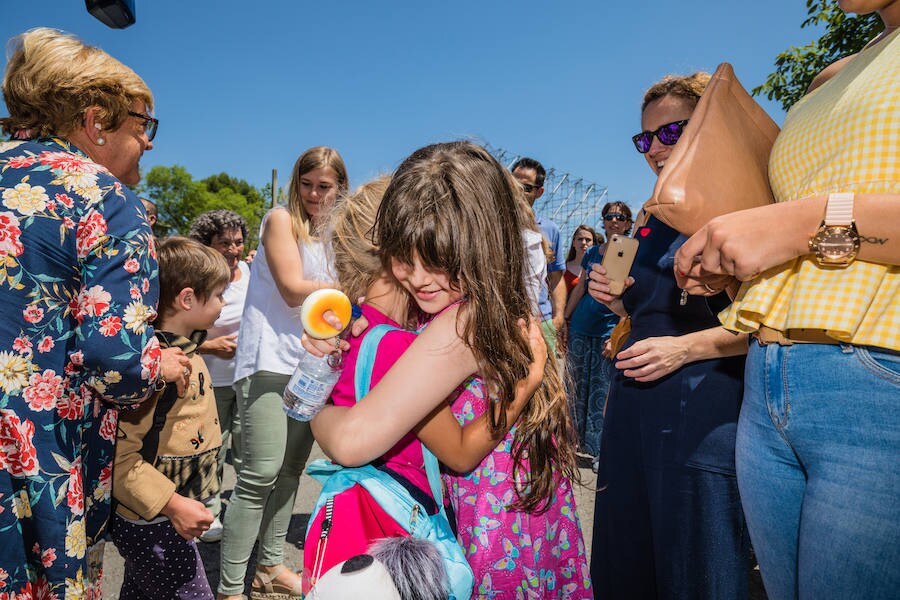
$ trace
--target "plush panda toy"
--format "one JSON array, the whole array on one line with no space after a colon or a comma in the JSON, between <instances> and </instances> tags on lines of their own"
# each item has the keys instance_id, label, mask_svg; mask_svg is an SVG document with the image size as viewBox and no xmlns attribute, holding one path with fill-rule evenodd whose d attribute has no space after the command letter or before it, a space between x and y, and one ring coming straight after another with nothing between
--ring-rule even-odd
<instances>
[{"instance_id":1,"label":"plush panda toy","mask_svg":"<svg viewBox=\"0 0 900 600\"><path fill-rule=\"evenodd\" d=\"M443 600L448 599L446 576L441 557L434 545L427 541L413 538L388 538L373 545L367 554L358 555L336 565L323 575L306 596L307 600Z\"/></svg>"}]
</instances>

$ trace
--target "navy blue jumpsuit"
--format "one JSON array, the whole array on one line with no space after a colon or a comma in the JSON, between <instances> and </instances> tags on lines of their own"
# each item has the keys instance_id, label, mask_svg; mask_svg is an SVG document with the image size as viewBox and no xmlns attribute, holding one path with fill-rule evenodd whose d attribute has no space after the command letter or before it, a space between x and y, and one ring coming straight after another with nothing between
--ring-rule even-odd
<instances>
[{"instance_id":1,"label":"navy blue jumpsuit","mask_svg":"<svg viewBox=\"0 0 900 600\"><path fill-rule=\"evenodd\" d=\"M596 599L709 598L742 599L747 597L749 539L746 532L735 476L735 436L742 395L744 356L693 362L658 380L642 384L624 376L615 368L608 399L602 438L593 531L591 570ZM623 302L632 319L632 331L626 346L650 337L682 335L720 325L715 314L729 302L724 293L710 299L690 296L685 306L680 305L681 290L677 287L673 272L674 254L686 238L653 217L634 233L640 244L632 272L636 282L623 296Z\"/></svg>"}]
</instances>

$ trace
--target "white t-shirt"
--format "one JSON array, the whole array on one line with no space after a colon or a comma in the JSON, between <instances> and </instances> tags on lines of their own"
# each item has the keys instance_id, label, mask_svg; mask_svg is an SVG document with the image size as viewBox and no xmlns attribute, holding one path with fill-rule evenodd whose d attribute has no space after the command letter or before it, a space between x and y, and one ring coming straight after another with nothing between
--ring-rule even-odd
<instances>
[{"instance_id":1,"label":"white t-shirt","mask_svg":"<svg viewBox=\"0 0 900 600\"><path fill-rule=\"evenodd\" d=\"M250 267L245 261L238 261L238 268L240 275L239 279L229 283L224 292L225 304L219 317L212 328L208 330L207 339L230 335L238 332L250 278ZM234 380L235 358L225 359L204 353L203 357L210 374L213 387L231 386Z\"/></svg>"},{"instance_id":2,"label":"white t-shirt","mask_svg":"<svg viewBox=\"0 0 900 600\"><path fill-rule=\"evenodd\" d=\"M525 227L522 231L522 239L525 252L524 279L525 288L531 301L532 313L540 320L541 312L539 304L541 287L546 286L547 270L547 258L543 248L543 236L538 232Z\"/></svg>"},{"instance_id":3,"label":"white t-shirt","mask_svg":"<svg viewBox=\"0 0 900 600\"><path fill-rule=\"evenodd\" d=\"M292 374L303 351L300 340L303 330L300 315L300 307L292 308L285 303L279 292L269 269L264 245L260 244L252 264L249 285L241 321L236 355L234 380L237 381L260 371L267 371L287 375ZM298 243L298 250L301 254L304 279L326 281L335 281L336 277L332 267L328 264L324 244L320 241L314 241L304 244ZM265 226L265 217L260 228Z\"/></svg>"}]
</instances>

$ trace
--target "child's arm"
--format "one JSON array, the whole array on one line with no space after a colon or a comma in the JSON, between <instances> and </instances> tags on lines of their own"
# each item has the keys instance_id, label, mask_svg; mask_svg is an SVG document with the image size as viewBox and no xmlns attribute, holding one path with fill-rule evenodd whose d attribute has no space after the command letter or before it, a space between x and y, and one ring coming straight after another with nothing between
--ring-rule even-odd
<instances>
[{"instance_id":1,"label":"child's arm","mask_svg":"<svg viewBox=\"0 0 900 600\"><path fill-rule=\"evenodd\" d=\"M118 435L113 473L113 496L122 505L146 520L151 520L162 514L170 518L178 533L187 539L197 537L212 523L213 517L203 504L175 493L175 484L140 456L143 442L152 426L153 416L162 394L157 394L135 410L120 413Z\"/></svg>"},{"instance_id":2,"label":"child's arm","mask_svg":"<svg viewBox=\"0 0 900 600\"><path fill-rule=\"evenodd\" d=\"M516 384L516 396L506 409L506 427L495 433L491 432L487 413L461 427L449 405L438 406L428 418L417 427L417 436L442 463L453 471L461 473L468 472L477 466L497 445L516 421L530 399L541 383L548 354L547 346L539 327L531 327L528 331L529 343L534 359L529 368L528 375ZM499 413L501 409L499 405L494 409Z\"/></svg>"},{"instance_id":3,"label":"child's arm","mask_svg":"<svg viewBox=\"0 0 900 600\"><path fill-rule=\"evenodd\" d=\"M462 342L457 332L457 307L453 307L435 318L369 393L351 408L327 406L310 422L316 439L323 451L336 462L348 466L359 466L380 456L439 407L443 406L456 387L477 371L477 362L471 350ZM529 326L529 343L534 347L533 336L540 336L540 326L533 322ZM546 361L546 346L541 337L544 349L534 355L536 359L543 353ZM494 447L490 445L482 453L482 457Z\"/></svg>"},{"instance_id":4,"label":"child's arm","mask_svg":"<svg viewBox=\"0 0 900 600\"><path fill-rule=\"evenodd\" d=\"M214 519L213 515L202 502L181 495L174 492L160 513L169 518L177 533L187 540L191 540L198 537L208 530Z\"/></svg>"}]
</instances>

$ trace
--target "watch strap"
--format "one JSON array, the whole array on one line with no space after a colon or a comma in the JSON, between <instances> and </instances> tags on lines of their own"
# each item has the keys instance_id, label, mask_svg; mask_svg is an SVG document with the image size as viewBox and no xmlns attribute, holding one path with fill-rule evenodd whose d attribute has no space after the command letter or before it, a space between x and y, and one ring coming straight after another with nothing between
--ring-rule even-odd
<instances>
[{"instance_id":1,"label":"watch strap","mask_svg":"<svg viewBox=\"0 0 900 600\"><path fill-rule=\"evenodd\" d=\"M850 226L853 221L853 215L854 193L832 193L828 195L826 206L826 211L824 221L824 226Z\"/></svg>"}]
</instances>

